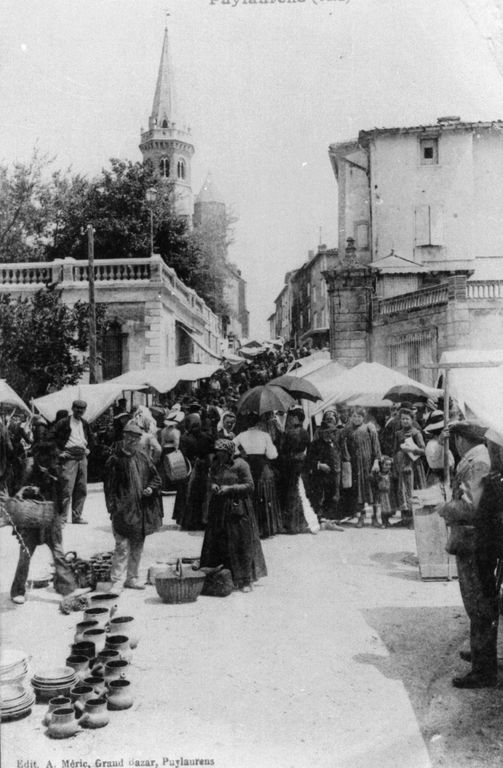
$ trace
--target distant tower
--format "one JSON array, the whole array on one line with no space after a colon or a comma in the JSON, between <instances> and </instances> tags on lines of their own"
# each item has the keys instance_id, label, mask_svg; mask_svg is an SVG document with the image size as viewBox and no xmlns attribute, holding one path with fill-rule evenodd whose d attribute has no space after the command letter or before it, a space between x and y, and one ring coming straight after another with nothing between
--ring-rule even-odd
<instances>
[{"instance_id":1,"label":"distant tower","mask_svg":"<svg viewBox=\"0 0 503 768\"><path fill-rule=\"evenodd\" d=\"M226 207L219 192L214 183L210 172L208 172L206 179L200 191L195 200L194 211L194 227L201 226L211 220L213 221L220 220L223 226L225 226L225 221Z\"/></svg>"},{"instance_id":2,"label":"distant tower","mask_svg":"<svg viewBox=\"0 0 503 768\"><path fill-rule=\"evenodd\" d=\"M168 30L166 26L151 116L149 117L148 130L141 132L141 142L139 146L143 156L143 161L152 163L155 174L173 185L174 202L177 213L188 217L192 217L191 160L195 148L191 142L190 130L187 126L177 123L174 81L168 38Z\"/></svg>"}]
</instances>

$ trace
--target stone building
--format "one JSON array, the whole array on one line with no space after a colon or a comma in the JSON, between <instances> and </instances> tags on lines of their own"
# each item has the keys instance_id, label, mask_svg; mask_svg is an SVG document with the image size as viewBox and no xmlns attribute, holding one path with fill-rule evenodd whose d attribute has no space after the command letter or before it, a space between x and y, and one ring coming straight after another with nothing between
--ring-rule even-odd
<instances>
[{"instance_id":1,"label":"stone building","mask_svg":"<svg viewBox=\"0 0 503 768\"><path fill-rule=\"evenodd\" d=\"M222 318L216 315L194 291L186 286L158 255L152 253L150 259L95 259L95 288L96 302L106 304L108 328L102 343L101 378L106 380L129 370L157 367L171 367L189 362L209 363L220 359L227 343L222 332ZM142 128L140 148L144 162L150 162L158 176L166 181L173 193L175 209L196 227L212 217L225 215L225 206L211 183L207 179L193 206L191 161L194 151L189 129L183 124L177 111L167 28L163 44L152 109L146 132ZM15 296L27 296L49 284L54 284L62 293L63 302L73 305L77 300L88 301L88 263L67 258L49 263L28 263L0 264L0 293L9 293ZM248 312L246 308L246 282L230 264L227 297L232 307L232 320L236 338L248 334Z\"/></svg>"},{"instance_id":2,"label":"stone building","mask_svg":"<svg viewBox=\"0 0 503 768\"><path fill-rule=\"evenodd\" d=\"M323 273L334 265L337 257L337 249L328 249L326 245L319 244L317 251L309 251L306 261L297 269L286 273L284 286L275 300L275 312L269 317L270 329L273 338L282 338L296 345L306 344L313 347L322 347L329 344L329 310L327 288Z\"/></svg>"},{"instance_id":3,"label":"stone building","mask_svg":"<svg viewBox=\"0 0 503 768\"><path fill-rule=\"evenodd\" d=\"M348 366L364 360L376 360L430 384L436 373L426 365L437 362L443 351L458 348L476 348L484 338L484 347L501 348L503 329L503 122L466 123L456 118L440 118L435 125L361 131L357 140L330 145L329 154L339 187L339 256L334 267L325 272L331 303L331 354Z\"/></svg>"}]
</instances>

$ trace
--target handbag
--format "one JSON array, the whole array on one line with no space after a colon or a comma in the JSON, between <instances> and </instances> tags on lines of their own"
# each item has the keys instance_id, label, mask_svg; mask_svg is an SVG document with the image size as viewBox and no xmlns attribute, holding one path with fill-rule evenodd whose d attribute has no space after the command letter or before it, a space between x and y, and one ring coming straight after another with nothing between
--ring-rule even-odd
<instances>
[{"instance_id":1,"label":"handbag","mask_svg":"<svg viewBox=\"0 0 503 768\"><path fill-rule=\"evenodd\" d=\"M352 487L352 471L351 462L347 461L343 461L341 469L341 480L342 488L347 489Z\"/></svg>"},{"instance_id":2,"label":"handbag","mask_svg":"<svg viewBox=\"0 0 503 768\"><path fill-rule=\"evenodd\" d=\"M201 594L206 596L225 597L231 594L234 588L234 586L231 571L219 565L217 568L212 569L208 569L204 582Z\"/></svg>"}]
</instances>

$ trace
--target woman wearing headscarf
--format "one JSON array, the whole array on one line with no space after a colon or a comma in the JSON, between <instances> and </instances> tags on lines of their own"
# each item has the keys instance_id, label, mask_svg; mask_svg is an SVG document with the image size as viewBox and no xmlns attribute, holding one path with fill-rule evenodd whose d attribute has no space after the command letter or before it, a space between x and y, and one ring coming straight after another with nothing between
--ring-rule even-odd
<instances>
[{"instance_id":1,"label":"woman wearing headscarf","mask_svg":"<svg viewBox=\"0 0 503 768\"><path fill-rule=\"evenodd\" d=\"M183 530L204 530L207 518L208 488L208 474L214 442L210 435L202 430L200 414L192 413L186 416L185 423L186 431L180 438L180 449L193 468L185 487L185 495L182 488L177 494L174 515L176 521Z\"/></svg>"},{"instance_id":2,"label":"woman wearing headscarf","mask_svg":"<svg viewBox=\"0 0 503 768\"><path fill-rule=\"evenodd\" d=\"M242 432L235 438L234 443L244 459L246 459L251 471L254 483L253 504L260 538L266 538L282 531L281 510L277 495L275 477L270 462L277 458L278 453L264 424L258 415L252 413L248 418L248 429Z\"/></svg>"},{"instance_id":3,"label":"woman wearing headscarf","mask_svg":"<svg viewBox=\"0 0 503 768\"><path fill-rule=\"evenodd\" d=\"M230 570L235 587L245 592L252 591L252 582L267 575L267 571L254 516L252 500L253 480L248 464L242 458L234 456L235 446L232 441L225 439L218 439L215 444L215 457L210 468L210 498L208 520L203 543L200 563L201 567L215 567L222 565Z\"/></svg>"},{"instance_id":4,"label":"woman wearing headscarf","mask_svg":"<svg viewBox=\"0 0 503 768\"><path fill-rule=\"evenodd\" d=\"M300 489L301 476L304 466L306 451L310 442L309 435L303 427L304 413L301 408L295 408L288 413L283 437L280 450L280 470L282 478L282 498L283 528L285 533L295 534L309 531L304 513Z\"/></svg>"},{"instance_id":5,"label":"woman wearing headscarf","mask_svg":"<svg viewBox=\"0 0 503 768\"><path fill-rule=\"evenodd\" d=\"M140 442L140 448L157 467L162 451L161 447L157 439L157 424L150 410L145 406L139 406L136 411L134 417L134 422L139 426L143 433Z\"/></svg>"}]
</instances>

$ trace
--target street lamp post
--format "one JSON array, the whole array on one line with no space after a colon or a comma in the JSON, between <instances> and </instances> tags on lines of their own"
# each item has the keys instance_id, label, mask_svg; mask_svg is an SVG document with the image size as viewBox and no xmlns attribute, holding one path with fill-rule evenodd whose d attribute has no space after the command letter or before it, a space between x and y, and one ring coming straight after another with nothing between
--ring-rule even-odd
<instances>
[{"instance_id":1,"label":"street lamp post","mask_svg":"<svg viewBox=\"0 0 503 768\"><path fill-rule=\"evenodd\" d=\"M157 191L155 187L151 187L146 190L145 200L149 206L150 216L150 255L152 256L154 252L154 223L153 206L156 201L157 197Z\"/></svg>"}]
</instances>

